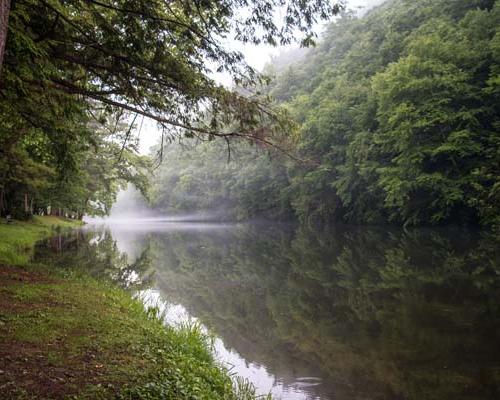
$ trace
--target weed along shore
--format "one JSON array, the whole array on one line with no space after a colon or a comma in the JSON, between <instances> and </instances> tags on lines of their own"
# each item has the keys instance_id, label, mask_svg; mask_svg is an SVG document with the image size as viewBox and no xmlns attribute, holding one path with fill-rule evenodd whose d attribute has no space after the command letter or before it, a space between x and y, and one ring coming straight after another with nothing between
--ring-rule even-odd
<instances>
[{"instance_id":1,"label":"weed along shore","mask_svg":"<svg viewBox=\"0 0 500 400\"><path fill-rule=\"evenodd\" d=\"M0 223L0 399L7 399L193 399L251 399L256 397L252 388L242 382L237 389L228 371L213 358L210 338L195 326L176 328L165 326L156 309L146 309L142 302L124 290L108 282L97 280L80 272L59 269L46 265L32 264L30 260L36 241L54 234L58 230L75 228L77 222L51 217L38 217L30 222L14 221L10 224Z\"/></svg>"}]
</instances>

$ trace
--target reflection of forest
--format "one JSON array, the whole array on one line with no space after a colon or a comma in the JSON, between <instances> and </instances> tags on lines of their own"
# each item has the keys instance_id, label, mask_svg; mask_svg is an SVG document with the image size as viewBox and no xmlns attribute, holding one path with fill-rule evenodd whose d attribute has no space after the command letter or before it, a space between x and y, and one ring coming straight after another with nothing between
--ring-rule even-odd
<instances>
[{"instance_id":1,"label":"reflection of forest","mask_svg":"<svg viewBox=\"0 0 500 400\"><path fill-rule=\"evenodd\" d=\"M140 245L141 251L139 256L133 259L126 254L120 251L114 238L108 230L87 231L76 230L72 232L55 236L47 240L39 242L36 247L34 261L48 265L89 273L94 277L110 279L124 287L140 288L148 285L151 278L149 274L150 260L149 247L146 238L140 238Z\"/></svg>"},{"instance_id":2,"label":"reflection of forest","mask_svg":"<svg viewBox=\"0 0 500 400\"><path fill-rule=\"evenodd\" d=\"M500 381L500 345L498 341L500 330L500 257L497 240L493 237L446 231L391 232L365 228L315 232L303 229L291 234L275 229L241 227L232 231L207 234L181 233L154 237L151 249L159 286L167 297L184 305L249 361L265 365L276 376L289 376L291 367L299 374L311 371L332 382L336 398L412 398L416 399L497 398Z\"/></svg>"},{"instance_id":3,"label":"reflection of forest","mask_svg":"<svg viewBox=\"0 0 500 400\"><path fill-rule=\"evenodd\" d=\"M126 280L135 272L145 278L150 265L155 267L156 283L167 300L182 304L248 361L265 365L268 371L287 382L297 376L316 375L325 379L337 399L407 399L498 399L500 386L500 255L498 239L491 235L467 233L459 230L423 230L408 232L361 228L346 228L317 232L301 228L295 232L277 227L239 226L229 230L168 232L137 236L143 243L143 254L131 264L108 233L87 234L65 239L62 245L57 239L49 248L65 250L47 252L47 245L40 246L37 258L47 261L50 257L60 265L78 265L98 275L110 275L116 280Z\"/></svg>"}]
</instances>

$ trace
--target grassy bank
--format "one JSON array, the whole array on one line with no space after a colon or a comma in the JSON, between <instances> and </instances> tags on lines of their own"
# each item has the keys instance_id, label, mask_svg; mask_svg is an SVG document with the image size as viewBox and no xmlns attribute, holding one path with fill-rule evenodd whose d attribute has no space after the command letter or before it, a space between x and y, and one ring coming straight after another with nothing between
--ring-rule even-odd
<instances>
[{"instance_id":1,"label":"grassy bank","mask_svg":"<svg viewBox=\"0 0 500 400\"><path fill-rule=\"evenodd\" d=\"M106 282L97 281L80 273L56 270L49 266L31 265L27 262L35 241L52 233L54 229L71 226L66 222L43 218L31 223L17 223L0 226L0 398L11 399L60 399L64 398L81 399L221 399L254 398L251 388L236 392L229 374L214 361L210 349L210 340L195 326L180 329L166 328L155 310L144 308L143 304L128 293Z\"/></svg>"}]
</instances>

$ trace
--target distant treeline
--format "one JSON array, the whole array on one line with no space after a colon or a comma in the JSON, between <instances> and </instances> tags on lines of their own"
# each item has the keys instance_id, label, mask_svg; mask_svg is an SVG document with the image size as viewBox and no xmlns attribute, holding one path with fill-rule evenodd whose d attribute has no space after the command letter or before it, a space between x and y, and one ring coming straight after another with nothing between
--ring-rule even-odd
<instances>
[{"instance_id":1,"label":"distant treeline","mask_svg":"<svg viewBox=\"0 0 500 400\"><path fill-rule=\"evenodd\" d=\"M153 205L163 210L223 209L236 218L268 217L287 218L294 216L303 221L327 222L386 223L421 225L450 223L496 225L500 223L500 0L394 0L385 3L361 19L348 12L329 26L320 44L301 60L280 70L270 89L270 94L288 109L299 125L298 133L291 138L294 143L293 156L303 162L281 155L270 155L258 148L242 143L232 148L233 162L228 163L226 144L216 141L189 148L182 153L171 146L158 173L153 192ZM273 74L273 66L268 66L266 73Z\"/></svg>"}]
</instances>

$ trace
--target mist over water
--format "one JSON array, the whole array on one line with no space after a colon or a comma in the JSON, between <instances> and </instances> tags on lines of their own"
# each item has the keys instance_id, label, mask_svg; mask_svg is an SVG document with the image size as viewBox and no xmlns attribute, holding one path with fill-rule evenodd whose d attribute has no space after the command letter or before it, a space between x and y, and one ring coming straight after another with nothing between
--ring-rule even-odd
<instances>
[{"instance_id":1,"label":"mist over water","mask_svg":"<svg viewBox=\"0 0 500 400\"><path fill-rule=\"evenodd\" d=\"M178 212L166 214L154 209L149 206L147 201L137 189L130 184L127 189L119 192L116 201L113 205L109 215L105 217L96 217L88 216L84 217L84 221L89 224L96 225L102 224L111 225L133 226L133 229L140 229L142 226L149 230L157 223L159 228L165 228L160 224L168 222L171 223L180 222L184 223L193 222L210 222L223 221L226 219L223 210L208 212L196 212L188 213Z\"/></svg>"}]
</instances>

